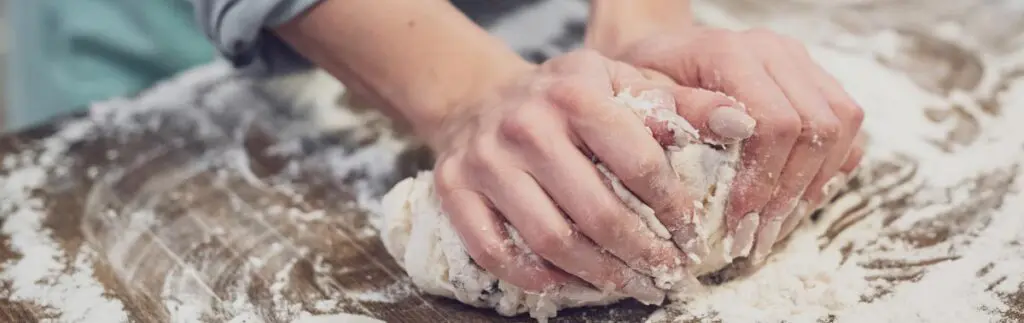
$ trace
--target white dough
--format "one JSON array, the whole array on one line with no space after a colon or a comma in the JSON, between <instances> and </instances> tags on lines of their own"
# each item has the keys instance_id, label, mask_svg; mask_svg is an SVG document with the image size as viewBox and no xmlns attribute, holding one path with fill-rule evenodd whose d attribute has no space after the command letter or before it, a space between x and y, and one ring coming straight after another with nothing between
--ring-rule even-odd
<instances>
[{"instance_id":1,"label":"white dough","mask_svg":"<svg viewBox=\"0 0 1024 323\"><path fill-rule=\"evenodd\" d=\"M382 198L384 218L381 237L387 250L408 273L415 285L426 293L455 299L474 306L495 309L498 313L509 316L529 312L531 316L541 320L552 317L562 308L608 304L621 300L623 296L589 289L559 290L541 294L526 293L486 272L474 264L448 219L441 211L433 187L433 174L428 171L400 182ZM729 264L735 257L748 255L749 246L737 253L725 233L724 208L739 157L740 144L721 146L716 150L712 144L702 142L693 126L673 111L654 108L653 102L644 94L634 98L627 90L614 98L640 118L650 117L667 122L674 135L674 144L666 148L666 156L693 196L700 196L697 221L693 225L700 238L681 247L692 259L686 260L688 273L657 271L651 274L658 288L679 289L695 281L693 277L719 270ZM611 182L613 191L632 209L651 231L651 235L670 240L669 231L655 218L652 210L632 194L599 163L598 168ZM756 228L757 220L754 216L752 225Z\"/></svg>"}]
</instances>

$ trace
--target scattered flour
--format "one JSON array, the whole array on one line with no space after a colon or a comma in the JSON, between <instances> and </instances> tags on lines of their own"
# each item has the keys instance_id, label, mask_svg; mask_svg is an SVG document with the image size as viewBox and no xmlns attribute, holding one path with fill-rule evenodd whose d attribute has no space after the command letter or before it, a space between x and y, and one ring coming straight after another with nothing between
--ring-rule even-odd
<instances>
[{"instance_id":1,"label":"scattered flour","mask_svg":"<svg viewBox=\"0 0 1024 323\"><path fill-rule=\"evenodd\" d=\"M383 323L385 322L372 317L362 315L339 313L340 314L320 315L300 315L300 317L291 323Z\"/></svg>"},{"instance_id":2,"label":"scattered flour","mask_svg":"<svg viewBox=\"0 0 1024 323\"><path fill-rule=\"evenodd\" d=\"M295 319L290 323L385 323L385 322L375 318L363 315L342 313L321 315L315 315L303 312ZM248 312L236 316L227 322L230 323L266 323L258 314Z\"/></svg>"},{"instance_id":3,"label":"scattered flour","mask_svg":"<svg viewBox=\"0 0 1024 323\"><path fill-rule=\"evenodd\" d=\"M12 301L23 301L44 306L45 313L54 318L47 321L92 323L127 322L128 318L120 301L106 298L104 287L93 275L92 265L98 260L95 252L87 246L81 247L76 255L69 257L54 238L51 230L42 225L49 215L42 199L32 191L46 185L47 173L68 166L59 164L59 157L67 150L69 142L79 139L89 130L88 122L78 122L65 127L61 132L42 142L37 151L29 149L20 155L6 155L2 164L8 173L0 178L0 219L2 223L2 233L9 238L9 247L20 254L20 258L13 259L0 265L0 279L9 283L8 294L1 296Z\"/></svg>"},{"instance_id":4,"label":"scattered flour","mask_svg":"<svg viewBox=\"0 0 1024 323\"><path fill-rule=\"evenodd\" d=\"M945 97L926 92L907 77L866 58L871 52L887 52L901 41L897 34L882 32L876 48L859 48L859 54L848 54L812 47L812 55L837 77L868 112L864 127L870 136L865 167L907 158L917 170L909 182L882 190L872 187L850 193L825 212L822 224L801 227L787 244L756 272L712 288L685 303L671 304L647 320L657 322L694 318L716 318L725 322L811 322L832 314L839 323L882 322L986 322L999 320L1000 314L1010 310L1001 295L1018 292L1024 282L1024 219L1017 210L1024 209L1021 181L1014 181L1003 205L992 211L972 211L991 220L973 236L952 238L934 246L918 248L889 234L913 230L917 224L938 218L987 195L958 185L983 173L1001 171L1020 172L1012 167L1023 162L1024 131L1018 121L1024 119L1024 109L1004 109L998 117L981 113L971 97ZM66 255L42 223L47 216L41 199L32 196L31 191L46 184L47 172L65 172L57 162L70 142L82 137L91 125L87 122L76 122L63 129L58 135L40 143L40 152L6 156L1 162L8 173L0 176L0 227L11 249L22 257L0 264L0 278L11 287L1 297L43 305L54 322L104 323L129 321L120 301L104 298L103 287L93 276L92 263L100 258L90 247L84 247L73 257ZM943 140L955 124L930 122L923 117L924 107L948 107L951 101L963 102L968 113L982 126L979 140L948 153L928 142ZM341 151L328 158L336 175L361 170L382 175L406 143L386 137L382 146L351 156ZM818 251L821 236L835 216L862 202L869 206L866 219L846 230L822 251ZM127 108L147 102L114 102L93 107L93 122L131 124L132 113ZM914 205L886 228L880 222L887 214L878 204L891 200L895 191L914 191L908 202ZM282 313L299 313L302 308L281 296L288 284L289 265L275 276L271 290L275 308ZM369 317L351 314L317 315L301 313L295 323L382 322ZM1013 82L999 97L1001 107L1024 107L1024 81ZM871 267L878 260L925 260L943 257L951 258L932 265L901 269ZM231 323L263 323L252 309L238 303ZM373 198L376 183L358 180L361 205L379 208ZM714 15L712 23L744 28L750 26L719 11L699 10ZM207 308L177 307L179 320L192 319ZM150 92L176 95L181 82L154 87ZM346 127L358 124L350 118L322 117L321 121L346 121L329 127ZM355 297L372 301L389 301L389 295L366 294ZM325 311L338 304L330 300L318 300L314 307ZM322 215L315 212L292 215L299 219L316 220ZM227 72L227 64L199 71L215 74ZM886 279L911 274L919 278L901 282ZM161 101L160 94L143 96L141 100ZM252 267L261 268L266 259L253 259ZM986 81L1001 71L986 70ZM852 246L853 251L844 259L844 246ZM319 101L314 106L333 106L333 102ZM695 1L700 9L710 1ZM98 169L86 170L92 176L98 175ZM1019 52L1016 64L1024 62Z\"/></svg>"},{"instance_id":5,"label":"scattered flour","mask_svg":"<svg viewBox=\"0 0 1024 323\"><path fill-rule=\"evenodd\" d=\"M503 315L514 315L526 312L541 321L556 315L557 311L564 308L609 304L625 298L612 290L560 289L538 294L525 292L498 279L473 263L455 230L441 208L433 186L433 173L426 171L399 183L381 200L385 207L381 239L388 251L411 277L415 285L427 293L452 298L474 306L494 309ZM681 183L699 202L698 217L687 223L692 233L689 241L674 240L687 256L686 270L658 268L649 273L654 285L663 290L672 300L693 298L693 293L702 289L696 277L715 272L729 265L735 258L749 256L758 219L756 214L746 216L736 228L735 240L726 233L725 208L742 147L738 144L725 144L723 150L702 139L695 128L673 110L674 104L659 101L656 93L645 91L634 97L627 88L615 97L622 106L634 113L639 120L652 119L662 124L672 137L664 152ZM630 192L616 177L601 164L597 164L612 190L637 216L644 234L672 242L674 238L655 216L653 210ZM519 249L531 254L530 248L513 238ZM515 229L509 227L510 236L515 236ZM776 235L766 238L776 242ZM746 295L752 291L740 291ZM660 299L652 302L660 304Z\"/></svg>"},{"instance_id":6,"label":"scattered flour","mask_svg":"<svg viewBox=\"0 0 1024 323\"><path fill-rule=\"evenodd\" d=\"M998 117L971 110L977 103L966 100L967 110L981 125L980 139L951 153L929 143L943 140L956 124L931 122L925 118L925 108L948 107L955 99L935 95L920 88L912 80L859 54L849 54L812 46L811 53L820 64L835 75L853 97L864 107L867 117L863 126L870 139L862 171L876 165L893 163L917 170L900 183L889 183L883 178L873 178L866 187L850 192L826 210L820 223L800 228L784 248L772 256L764 266L750 274L713 287L686 302L672 304L648 318L648 322L661 322L716 319L725 322L816 322L830 317L838 323L885 322L994 322L1011 310L1004 295L1020 292L1024 282L1024 219L1017 210L1024 208L1024 181L1012 179L1002 205L994 210L958 210L996 193L980 190L977 185L962 184L990 172L1020 173L1017 167L1024 162L1024 133L1017 120L1024 120L1024 109L1004 109ZM917 246L900 238L898 234L918 230L943 230L935 227L916 229L922 223L941 220L951 231L968 224L938 219L955 212L991 220L974 236L955 236L932 246ZM839 214L849 212L863 202L868 206L860 211L866 218L845 231L820 252L821 239ZM1015 81L1000 97L1001 107L1024 106L1024 84ZM895 215L878 205L909 195L910 208ZM877 265L888 261L911 263L902 267ZM901 216L886 227L881 221L888 215ZM712 22L735 22L722 17L710 17Z\"/></svg>"}]
</instances>

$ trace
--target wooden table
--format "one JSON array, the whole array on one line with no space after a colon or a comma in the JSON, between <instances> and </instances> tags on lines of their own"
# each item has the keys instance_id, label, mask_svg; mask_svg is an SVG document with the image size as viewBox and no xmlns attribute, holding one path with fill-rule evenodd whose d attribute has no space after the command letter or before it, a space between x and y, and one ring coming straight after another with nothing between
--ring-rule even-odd
<instances>
[{"instance_id":1,"label":"wooden table","mask_svg":"<svg viewBox=\"0 0 1024 323\"><path fill-rule=\"evenodd\" d=\"M430 156L417 146L395 138L381 121L335 131L321 131L281 96L282 84L244 79L217 63L194 70L136 97L97 105L88 115L76 116L0 138L0 185L4 190L0 196L0 322L74 321L89 322L226 322L251 322L255 316L266 322L289 322L301 313L358 313L393 322L529 322L525 317L503 318L450 301L419 295L378 241L365 207L398 180L430 165ZM984 124L959 105L968 100L993 119L1016 107L1005 106L997 99L1016 80L1024 79L1024 59L998 66L990 65L993 57L1022 56L1024 14L1006 15L1007 8L955 3L919 9L920 17L897 19L893 8L917 8L925 1L884 2L841 5L816 13L813 6L794 1L768 5L762 2L733 0L717 6L698 1L699 15L707 23L731 27L767 26L818 45L879 61L926 92L945 98L949 105L923 109L935 123L952 124L947 137L930 143L954 155L985 137ZM971 227L987 225L988 214L1000 208L1006 199L1021 199L1015 191L1017 161L947 189L970 186L977 198L942 217L946 222L925 223L905 235L925 249L943 241L976 233ZM832 233L867 216L896 218L914 207L914 193L937 189L916 181L917 188L902 195L886 194L906 186L893 185L876 194L895 197L850 210ZM633 322L644 318L655 309L628 302L611 307L566 311L555 322ZM928 160L895 161L879 158L867 163L865 180L875 180ZM1024 292L1002 295L1011 309L1000 314L1010 321L1024 320ZM331 89L315 94L319 107L339 100ZM886 31L900 40L896 52L883 53ZM958 31L934 27L938 20L964 23ZM981 14L1006 17L995 25ZM735 14L732 21L719 15L720 8ZM928 175L910 174L900 184ZM854 183L853 192L874 183ZM818 26L813 34L805 32L810 25ZM978 36L955 38L953 33Z\"/></svg>"}]
</instances>

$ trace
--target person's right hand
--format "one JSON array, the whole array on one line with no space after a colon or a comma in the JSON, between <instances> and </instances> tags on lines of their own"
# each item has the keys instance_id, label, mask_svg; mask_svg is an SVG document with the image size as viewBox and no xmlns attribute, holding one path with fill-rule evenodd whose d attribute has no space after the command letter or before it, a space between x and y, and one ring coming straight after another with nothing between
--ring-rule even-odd
<instances>
[{"instance_id":1,"label":"person's right hand","mask_svg":"<svg viewBox=\"0 0 1024 323\"><path fill-rule=\"evenodd\" d=\"M612 61L589 49L554 58L538 67L531 65L499 86L484 88L449 113L439 127L427 136L438 156L435 166L435 185L441 204L477 264L502 279L531 292L544 292L573 282L576 276L601 290L613 290L648 303L660 303L665 296L650 278L651 273L683 270L685 255L670 241L655 237L604 183L592 160L600 160L638 197L654 209L658 217L692 217L693 201L667 162L663 149L638 117L612 100L620 89L656 88L669 85L653 85L636 69L623 63ZM688 112L733 104L723 95L694 89L687 105L697 105ZM512 243L505 222L515 228L525 245L544 260L528 258ZM667 91L660 104L666 109L677 110Z\"/></svg>"}]
</instances>

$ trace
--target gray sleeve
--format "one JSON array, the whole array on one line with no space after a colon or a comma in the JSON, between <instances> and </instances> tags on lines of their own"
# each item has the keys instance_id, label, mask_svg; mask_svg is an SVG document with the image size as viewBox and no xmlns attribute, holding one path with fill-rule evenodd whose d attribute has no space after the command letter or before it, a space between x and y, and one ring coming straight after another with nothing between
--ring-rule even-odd
<instances>
[{"instance_id":1,"label":"gray sleeve","mask_svg":"<svg viewBox=\"0 0 1024 323\"><path fill-rule=\"evenodd\" d=\"M276 74L311 67L309 62L266 28L280 25L294 18L321 0L189 0L193 4L198 24L220 53L236 67L248 73L261 74Z\"/></svg>"}]
</instances>

